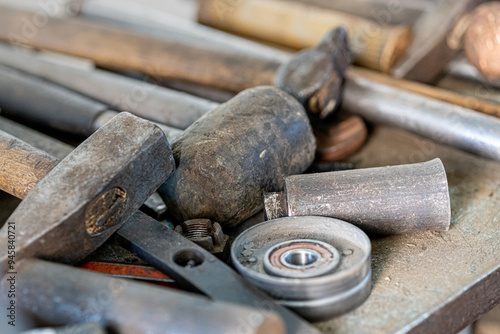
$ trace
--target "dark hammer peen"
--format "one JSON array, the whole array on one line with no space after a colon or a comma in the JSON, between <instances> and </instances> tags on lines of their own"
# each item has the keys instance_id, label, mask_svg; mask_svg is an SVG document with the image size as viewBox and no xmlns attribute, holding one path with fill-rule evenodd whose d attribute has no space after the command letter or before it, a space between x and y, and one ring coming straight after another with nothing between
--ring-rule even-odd
<instances>
[{"instance_id":1,"label":"dark hammer peen","mask_svg":"<svg viewBox=\"0 0 500 334\"><path fill-rule=\"evenodd\" d=\"M1 131L0 146L4 159L0 159L0 185L2 190L24 199L8 220L16 225L16 259L35 256L58 261L71 263L82 259L98 247L131 216L174 170L175 166L170 147L163 132L153 124L126 113L121 113L92 135L61 162ZM0 231L0 245L3 249L8 250L8 223ZM0 264L4 270L8 260L7 252L0 256Z\"/></svg>"}]
</instances>

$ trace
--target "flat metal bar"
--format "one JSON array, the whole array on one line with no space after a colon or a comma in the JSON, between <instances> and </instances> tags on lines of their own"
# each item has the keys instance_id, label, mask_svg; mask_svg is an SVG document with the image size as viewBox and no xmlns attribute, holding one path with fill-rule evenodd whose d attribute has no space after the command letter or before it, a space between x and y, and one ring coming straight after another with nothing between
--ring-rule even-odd
<instances>
[{"instance_id":1,"label":"flat metal bar","mask_svg":"<svg viewBox=\"0 0 500 334\"><path fill-rule=\"evenodd\" d=\"M248 283L239 275L224 263L210 253L181 235L142 213L136 212L115 234L122 238L126 247L143 259L176 280L184 287L202 293L215 300L229 302L277 312L285 321L288 333L317 333L316 329L291 311L275 303L267 296ZM181 266L178 262L191 257L194 265Z\"/></svg>"}]
</instances>

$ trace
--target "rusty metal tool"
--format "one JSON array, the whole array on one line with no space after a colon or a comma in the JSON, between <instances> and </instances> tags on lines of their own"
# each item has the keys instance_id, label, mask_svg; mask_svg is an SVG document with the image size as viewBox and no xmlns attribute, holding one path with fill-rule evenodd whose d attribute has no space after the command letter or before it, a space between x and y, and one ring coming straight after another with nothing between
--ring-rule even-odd
<instances>
[{"instance_id":1,"label":"rusty metal tool","mask_svg":"<svg viewBox=\"0 0 500 334\"><path fill-rule=\"evenodd\" d=\"M179 288L179 285L171 278L152 266L146 265L119 263L102 262L90 261L91 262L86 262L79 266L80 268L91 271L110 275L114 277L132 279L171 288Z\"/></svg>"},{"instance_id":2,"label":"rusty metal tool","mask_svg":"<svg viewBox=\"0 0 500 334\"><path fill-rule=\"evenodd\" d=\"M335 109L340 103L340 92L343 92L342 107L363 117L368 120L396 126L440 143L452 146L483 157L496 160L500 160L500 122L491 117L476 114L467 109L458 107L451 104L434 100L374 81L347 70L344 89L340 88L343 80L339 75L347 65L341 61L348 61L340 34L331 33L315 48L295 54L285 63L269 61L269 57L260 60L253 55L254 67L248 56L241 58L234 49L231 57L214 54L213 50L184 46L183 50L198 55L202 52L207 55L207 62L214 57L227 64L208 65L203 68L203 74L198 78L198 82L220 87L222 83L227 89L238 90L238 87L252 85L257 81L261 84L271 84L277 82L279 87L283 88L302 101L306 100L310 111L322 113ZM43 36L34 41L25 41L32 45L64 51L65 47L61 44L53 45L53 38ZM220 78L221 68L223 73L242 73L242 75ZM263 67L267 69L251 80L247 78ZM180 67L185 66L188 56L178 62ZM321 87L315 94L303 94L312 91L314 87ZM282 74L270 75L269 67ZM81 56L95 57L87 53L79 52ZM327 57L333 52L335 62ZM14 29L15 25L8 24L9 29ZM247 81L247 85L241 85L242 81ZM24 15L18 13L19 20ZM169 67L164 61L161 65ZM215 73L208 75L210 69ZM0 36L4 30L0 27ZM287 77L295 80L286 81ZM298 91L291 91L298 87Z\"/></svg>"},{"instance_id":3,"label":"rusty metal tool","mask_svg":"<svg viewBox=\"0 0 500 334\"><path fill-rule=\"evenodd\" d=\"M0 64L0 106L4 115L54 128L63 131L83 136L89 136L120 112L111 110L106 105L32 75ZM155 124L160 127L169 139L175 138L180 134L181 130L160 124Z\"/></svg>"},{"instance_id":4,"label":"rusty metal tool","mask_svg":"<svg viewBox=\"0 0 500 334\"><path fill-rule=\"evenodd\" d=\"M310 123L301 104L290 95L274 87L266 86L245 90L232 99L206 114L192 125L179 137L171 143L178 168L158 190L167 205L171 214L180 221L196 218L205 218L220 223L223 228L233 227L258 212L262 207L262 194L269 189L281 189L284 176L300 173L306 170L313 161L316 146Z\"/></svg>"},{"instance_id":5,"label":"rusty metal tool","mask_svg":"<svg viewBox=\"0 0 500 334\"><path fill-rule=\"evenodd\" d=\"M119 229L114 233L132 247L132 251L148 262L174 278L176 282L183 284L183 287L204 293L213 299L238 303L262 309L272 308L282 316L290 333L315 332L313 328L291 312L275 304L268 298L247 283L226 265L210 253L191 241L141 212L136 212L126 223L123 229ZM73 232L69 242L73 242L73 247L66 249L65 259L61 256L49 258L67 262L74 262L75 258L82 259L83 255L88 255L95 247L84 249L75 248L74 245L87 244L79 239L82 235L77 235ZM30 152L31 158L42 162L47 161L51 164L56 164L58 160L42 152L31 148ZM50 251L52 244L45 238L43 244L38 240L33 240L32 246L39 251L35 254L42 255ZM45 170L32 177L33 184L43 178ZM11 193L18 194L17 188L24 189L22 184L12 185ZM0 165L1 176L9 177L9 171ZM101 242L110 236L111 232L102 233ZM18 171L19 175L26 171L26 165ZM191 267L190 256L197 266ZM109 124L91 137L92 138L109 126ZM16 256L26 256L20 250ZM9 218L11 222L19 209ZM31 225L37 226L38 221L33 221ZM1 238L0 246L5 246ZM298 126L291 126L296 131ZM131 131L129 135L137 135ZM298 105L292 98L288 98ZM144 178L151 177L144 174ZM6 233L4 227L1 232ZM31 233L36 232L33 227ZM59 236L65 231L60 231ZM154 173L148 169L147 172Z\"/></svg>"},{"instance_id":6,"label":"rusty metal tool","mask_svg":"<svg viewBox=\"0 0 500 334\"><path fill-rule=\"evenodd\" d=\"M437 231L447 231L450 225L451 209L446 173L440 158L423 163L322 173L291 176L285 179L284 191L277 193L269 193L265 195L265 207L267 219L273 219L285 216L309 216L314 215L338 218L351 223L372 234L389 235L428 230Z\"/></svg>"},{"instance_id":7,"label":"rusty metal tool","mask_svg":"<svg viewBox=\"0 0 500 334\"><path fill-rule=\"evenodd\" d=\"M462 41L463 35L468 27L468 13L485 0L444 0L439 2L433 10L429 11L423 15L415 22L414 29L414 38L407 50L406 54L393 69L392 74L397 78L401 78L429 83L435 82L439 77L446 65L462 47Z\"/></svg>"},{"instance_id":8,"label":"rusty metal tool","mask_svg":"<svg viewBox=\"0 0 500 334\"><path fill-rule=\"evenodd\" d=\"M294 2L290 2L278 0L241 0L237 1L217 0L205 0L199 2L198 21L205 24L251 36L282 45L300 49L313 47L320 41L327 32L339 26L346 28L349 38L349 43L355 56L355 61L361 65L384 72L389 72L395 62L403 53L410 41L410 28L406 26L389 26L347 14Z\"/></svg>"},{"instance_id":9,"label":"rusty metal tool","mask_svg":"<svg viewBox=\"0 0 500 334\"><path fill-rule=\"evenodd\" d=\"M54 138L39 132L33 129L6 118L0 116L0 130L20 139L30 145L51 155L60 160L62 160L72 152L75 148L75 147L62 142ZM144 212L156 219L163 217L166 211L166 206L158 193L154 192L144 203L140 209Z\"/></svg>"},{"instance_id":10,"label":"rusty metal tool","mask_svg":"<svg viewBox=\"0 0 500 334\"><path fill-rule=\"evenodd\" d=\"M19 287L16 298L17 306L29 312L46 323L53 326L89 322L98 322L120 334L143 333L159 334L168 331L178 333L206 333L207 329L212 329L218 333L234 333L240 330L250 333L284 333L283 322L276 313L211 300L188 293L112 277L38 259L22 259L17 266L16 283ZM9 291L8 274L2 278L2 291Z\"/></svg>"},{"instance_id":11,"label":"rusty metal tool","mask_svg":"<svg viewBox=\"0 0 500 334\"><path fill-rule=\"evenodd\" d=\"M269 310L278 313L284 321L288 333L314 333L318 331L292 312L284 307L271 301L271 299L247 282L232 269L209 252L170 229L142 213L137 213L115 233L122 240L122 244L143 259L171 277L186 289L202 293L215 300L249 306L253 308Z\"/></svg>"},{"instance_id":12,"label":"rusty metal tool","mask_svg":"<svg viewBox=\"0 0 500 334\"><path fill-rule=\"evenodd\" d=\"M41 59L35 53L0 45L0 62L24 72L41 77L105 103L116 106L152 120L166 124L177 125L184 128L191 124L203 114L219 105L215 103L186 94L169 90L164 88L97 69L86 70L65 66ZM339 124L332 124L317 126L314 132L318 142L317 157L324 161L340 160L345 158L361 147L367 136L367 129L361 118L357 116L353 116L335 121ZM44 110L38 110L37 115L44 115ZM171 130L167 133L174 134L178 133ZM80 80L72 80L76 76ZM115 103L119 100L125 103Z\"/></svg>"},{"instance_id":13,"label":"rusty metal tool","mask_svg":"<svg viewBox=\"0 0 500 334\"><path fill-rule=\"evenodd\" d=\"M186 128L206 112L216 107L216 103L181 92L165 88L154 84L154 77L152 83L138 80L95 68L84 69L49 60L48 57L32 51L0 45L0 63L45 79L101 102L117 110L122 110L130 112L143 118L181 129Z\"/></svg>"},{"instance_id":14,"label":"rusty metal tool","mask_svg":"<svg viewBox=\"0 0 500 334\"><path fill-rule=\"evenodd\" d=\"M0 164L0 183L1 189L17 197L25 198L8 219L9 224L5 224L0 231L0 246L16 253L2 253L0 259L2 271L21 258L36 256L63 262L75 262L81 260L99 246L129 217L133 214L170 174L175 167L170 147L163 132L153 124L126 113L121 113L96 132L61 162L54 158L9 135L1 132L0 146L2 153ZM8 248L12 229L11 224L15 224L15 249Z\"/></svg>"},{"instance_id":15,"label":"rusty metal tool","mask_svg":"<svg viewBox=\"0 0 500 334\"><path fill-rule=\"evenodd\" d=\"M270 85L274 83L275 76L281 62L242 53L236 54L231 50L208 48L189 40L181 42L174 40L159 39L125 30L76 18L68 19L48 18L47 23L31 38L23 38L24 24L35 14L2 6L0 13L0 39L15 44L22 44L93 60L99 66L137 71L154 76L172 78L214 86L236 92L260 85ZM278 75L282 80L286 75L291 79L300 79L302 82L285 82L290 89L298 87L298 91L287 90L302 103L314 96L312 109L318 114L325 116L332 112L338 104L338 91L342 81L341 75L352 57L346 47L346 35L338 32L328 34L319 47L307 52L301 68L302 72L294 72L296 63L281 71ZM148 54L143 53L144 47L148 48ZM103 41L96 45L95 40Z\"/></svg>"},{"instance_id":16,"label":"rusty metal tool","mask_svg":"<svg viewBox=\"0 0 500 334\"><path fill-rule=\"evenodd\" d=\"M223 228L236 225L261 209L263 205L261 199L264 191L273 191L281 189L283 177L305 171L313 161L315 152L315 140L306 114L302 106L291 96L274 87L260 87L244 91L226 103L207 113L171 143L177 163L177 170L159 190L172 215L179 221L195 218L207 218L220 223Z\"/></svg>"}]
</instances>

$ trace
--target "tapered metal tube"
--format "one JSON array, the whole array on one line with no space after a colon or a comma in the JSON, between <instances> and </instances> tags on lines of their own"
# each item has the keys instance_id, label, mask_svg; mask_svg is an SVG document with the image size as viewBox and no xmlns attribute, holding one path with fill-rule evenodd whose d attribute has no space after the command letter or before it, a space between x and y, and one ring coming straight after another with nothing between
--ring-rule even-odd
<instances>
[{"instance_id":1,"label":"tapered metal tube","mask_svg":"<svg viewBox=\"0 0 500 334\"><path fill-rule=\"evenodd\" d=\"M439 143L451 146L482 157L500 161L500 120L495 117L486 115L448 103L432 99L384 84L372 81L352 72L348 71L344 91L343 108L349 111L360 115L368 121L397 127Z\"/></svg>"},{"instance_id":2,"label":"tapered metal tube","mask_svg":"<svg viewBox=\"0 0 500 334\"><path fill-rule=\"evenodd\" d=\"M195 295L112 277L41 260L27 259L15 264L17 273L14 280L18 287L16 298L18 307L29 312L50 325L61 325L86 322L99 322L112 328L115 332L123 334L156 333L207 333L207 327L215 333L236 333L240 331L247 333L284 333L283 321L274 313L235 305L212 301ZM9 290L11 273L2 278L2 287L5 292Z\"/></svg>"},{"instance_id":3,"label":"tapered metal tube","mask_svg":"<svg viewBox=\"0 0 500 334\"><path fill-rule=\"evenodd\" d=\"M440 159L435 159L429 162L396 166L291 176L286 178L283 192L266 194L265 207L268 218L272 219L282 216L324 216L338 218L354 224L370 233L386 235L426 230L448 230L450 223L450 201L445 170Z\"/></svg>"}]
</instances>

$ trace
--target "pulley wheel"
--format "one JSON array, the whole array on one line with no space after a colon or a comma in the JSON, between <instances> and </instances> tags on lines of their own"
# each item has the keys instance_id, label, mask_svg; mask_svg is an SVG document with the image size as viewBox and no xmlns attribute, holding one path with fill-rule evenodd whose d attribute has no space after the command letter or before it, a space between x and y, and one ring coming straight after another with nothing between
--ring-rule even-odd
<instances>
[{"instance_id":1,"label":"pulley wheel","mask_svg":"<svg viewBox=\"0 0 500 334\"><path fill-rule=\"evenodd\" d=\"M231 249L231 259L241 275L276 299L281 304L290 308L310 321L322 321L347 312L355 308L365 301L371 291L371 273L370 260L371 244L369 239L363 231L349 223L333 218L310 216L298 216L274 219L254 226L245 231L236 238Z\"/></svg>"}]
</instances>

